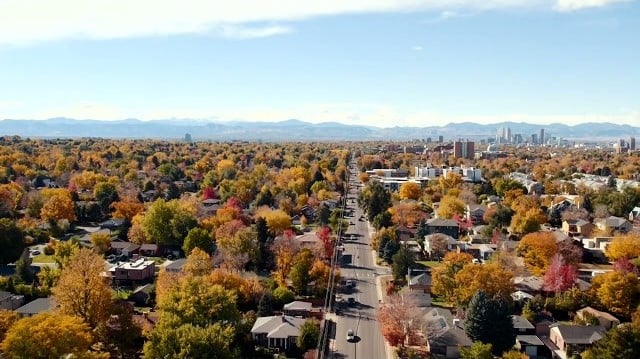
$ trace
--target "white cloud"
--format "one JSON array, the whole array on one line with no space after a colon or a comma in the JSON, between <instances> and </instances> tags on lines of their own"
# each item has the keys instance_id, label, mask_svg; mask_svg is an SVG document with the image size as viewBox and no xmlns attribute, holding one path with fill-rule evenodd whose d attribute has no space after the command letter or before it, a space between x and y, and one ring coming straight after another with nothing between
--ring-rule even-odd
<instances>
[{"instance_id":1,"label":"white cloud","mask_svg":"<svg viewBox=\"0 0 640 359\"><path fill-rule=\"evenodd\" d=\"M423 49L423 47L418 45L414 46L412 48L413 51L422 51Z\"/></svg>"},{"instance_id":2,"label":"white cloud","mask_svg":"<svg viewBox=\"0 0 640 359\"><path fill-rule=\"evenodd\" d=\"M633 0L556 0L554 7L555 11L567 12L579 10L587 8L602 7L616 3L628 2Z\"/></svg>"},{"instance_id":3,"label":"white cloud","mask_svg":"<svg viewBox=\"0 0 640 359\"><path fill-rule=\"evenodd\" d=\"M1 0L0 5L0 44L27 44L35 42L73 38L90 39L103 39L188 34L210 34L235 38L265 37L290 32L292 28L277 24L296 21L312 17L356 13L405 12L430 10L443 12L442 17L460 16L459 10L470 11L509 8L530 8L537 7L550 8L555 4L557 9L564 11L591 6L603 6L611 2L624 0L411 0L299 0L295 1L283 0L104 0Z\"/></svg>"}]
</instances>

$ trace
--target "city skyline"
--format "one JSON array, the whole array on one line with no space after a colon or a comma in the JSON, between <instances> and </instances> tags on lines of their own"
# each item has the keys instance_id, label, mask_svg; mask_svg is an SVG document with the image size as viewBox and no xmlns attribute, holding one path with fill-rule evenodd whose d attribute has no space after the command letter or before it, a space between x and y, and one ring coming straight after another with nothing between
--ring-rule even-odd
<instances>
[{"instance_id":1,"label":"city skyline","mask_svg":"<svg viewBox=\"0 0 640 359\"><path fill-rule=\"evenodd\" d=\"M428 126L462 122L493 123L513 121L546 125L552 123L610 122L630 125L640 123L640 70L636 65L640 60L640 7L636 1L596 0L515 0L507 2L447 1L327 1L321 5L307 1L290 3L245 1L235 5L203 1L152 3L143 1L99 3L89 6L74 0L23 3L14 1L0 2L0 75L4 85L0 92L0 119L43 119L55 117L106 120L133 118L144 120L178 118L217 120L276 121L295 119L315 123L331 121L349 124L380 126Z\"/></svg>"}]
</instances>

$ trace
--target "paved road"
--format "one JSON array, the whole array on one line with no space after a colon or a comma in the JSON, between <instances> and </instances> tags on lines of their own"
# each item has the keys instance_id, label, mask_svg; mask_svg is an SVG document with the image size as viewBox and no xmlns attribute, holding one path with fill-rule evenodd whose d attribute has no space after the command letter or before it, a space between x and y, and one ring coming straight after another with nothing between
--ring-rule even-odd
<instances>
[{"instance_id":1,"label":"paved road","mask_svg":"<svg viewBox=\"0 0 640 359\"><path fill-rule=\"evenodd\" d=\"M345 218L351 222L342 243L344 248L342 258L341 274L344 279L355 279L356 287L350 291L340 291L340 298L354 297L356 304L351 307L345 303L337 303L336 307L341 309L336 319L335 338L331 358L374 359L386 359L386 355L384 341L376 317L376 309L378 305L378 294L376 286L376 275L389 273L388 269L376 266L372 255L368 225L364 218L362 210L356 205L357 191L355 187L350 190L347 208L352 210L352 215ZM355 331L355 341L347 342L346 337L348 329ZM350 183L355 183L355 176L350 179ZM355 240L350 240L351 235L355 236ZM364 220L359 220L362 215Z\"/></svg>"}]
</instances>

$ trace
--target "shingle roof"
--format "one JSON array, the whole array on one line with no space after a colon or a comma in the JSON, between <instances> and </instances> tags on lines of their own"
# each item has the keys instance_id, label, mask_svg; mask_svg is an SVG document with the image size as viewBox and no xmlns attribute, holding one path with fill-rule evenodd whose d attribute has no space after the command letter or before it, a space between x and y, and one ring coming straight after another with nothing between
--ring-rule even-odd
<instances>
[{"instance_id":1,"label":"shingle roof","mask_svg":"<svg viewBox=\"0 0 640 359\"><path fill-rule=\"evenodd\" d=\"M545 344L543 342L538 336L534 335L519 335L515 338L519 343L531 345L542 346Z\"/></svg>"},{"instance_id":2,"label":"shingle roof","mask_svg":"<svg viewBox=\"0 0 640 359\"><path fill-rule=\"evenodd\" d=\"M305 321L305 319L283 315L279 316L258 317L251 330L251 333L256 334L267 334L267 338L282 338L295 337L299 336L300 330Z\"/></svg>"},{"instance_id":3,"label":"shingle roof","mask_svg":"<svg viewBox=\"0 0 640 359\"><path fill-rule=\"evenodd\" d=\"M535 327L525 318L521 316L517 315L513 315L511 316L514 328L515 329L535 329Z\"/></svg>"},{"instance_id":4,"label":"shingle roof","mask_svg":"<svg viewBox=\"0 0 640 359\"><path fill-rule=\"evenodd\" d=\"M283 308L285 310L303 310L310 311L312 307L312 304L308 302L300 301L294 301L284 305Z\"/></svg>"},{"instance_id":5,"label":"shingle roof","mask_svg":"<svg viewBox=\"0 0 640 359\"><path fill-rule=\"evenodd\" d=\"M54 301L52 297L45 298L38 298L16 309L15 311L20 314L27 315L32 315L37 314L43 312L47 312L51 310L55 306Z\"/></svg>"},{"instance_id":6,"label":"shingle roof","mask_svg":"<svg viewBox=\"0 0 640 359\"><path fill-rule=\"evenodd\" d=\"M414 276L410 276L409 283L409 285L430 285L431 283L431 276L427 273L423 273Z\"/></svg>"},{"instance_id":7,"label":"shingle roof","mask_svg":"<svg viewBox=\"0 0 640 359\"><path fill-rule=\"evenodd\" d=\"M572 344L592 344L601 339L604 335L604 328L597 326L573 325L555 324L551 326L557 328L565 343Z\"/></svg>"},{"instance_id":8,"label":"shingle roof","mask_svg":"<svg viewBox=\"0 0 640 359\"><path fill-rule=\"evenodd\" d=\"M429 220L427 222L428 227L429 226L444 227L457 227L459 226L457 222L453 220L449 219L436 218Z\"/></svg>"}]
</instances>

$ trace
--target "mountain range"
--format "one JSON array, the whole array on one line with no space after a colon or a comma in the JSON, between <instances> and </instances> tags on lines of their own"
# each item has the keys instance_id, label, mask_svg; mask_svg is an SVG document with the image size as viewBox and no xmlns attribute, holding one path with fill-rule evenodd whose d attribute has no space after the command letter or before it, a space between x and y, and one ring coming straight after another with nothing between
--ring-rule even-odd
<instances>
[{"instance_id":1,"label":"mountain range","mask_svg":"<svg viewBox=\"0 0 640 359\"><path fill-rule=\"evenodd\" d=\"M217 122L188 119L179 119L144 121L133 119L114 121L80 120L65 118L54 118L46 120L22 120L6 119L0 121L0 135L17 135L23 137L65 138L74 137L180 139L190 133L192 140L213 140L226 141L230 140L265 141L319 141L342 140L356 141L363 140L407 140L431 138L436 141L439 135L448 140L461 138L473 140L494 137L500 128L509 127L512 134L520 134L526 139L532 134L538 134L544 128L547 139L552 137L588 141L601 141L640 136L640 127L608 123L585 123L572 126L557 123L545 125L511 122L504 122L492 124L464 123L452 123L442 126L408 127L399 126L387 128L382 128L373 126L349 125L336 122L327 122L314 124L297 120L289 120L277 122L255 122L245 121Z\"/></svg>"}]
</instances>

